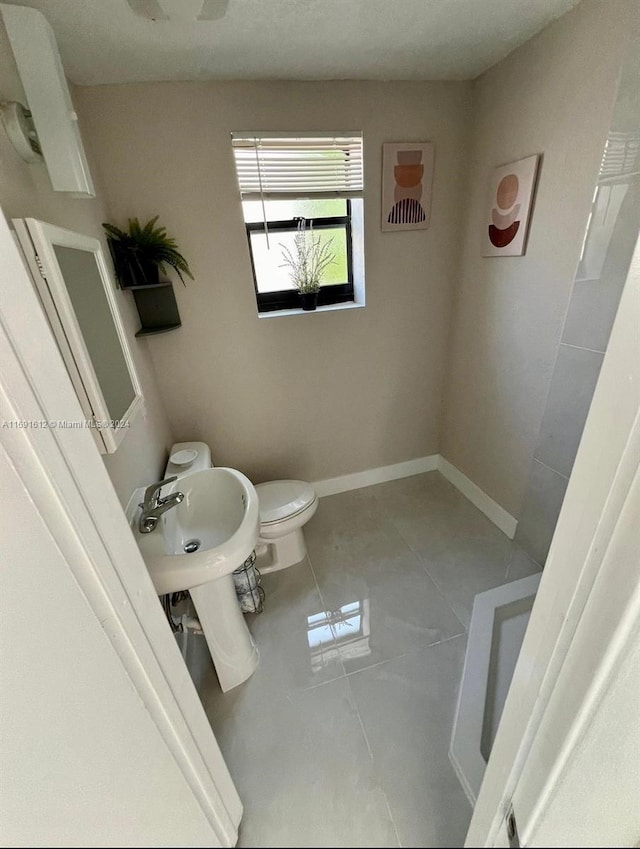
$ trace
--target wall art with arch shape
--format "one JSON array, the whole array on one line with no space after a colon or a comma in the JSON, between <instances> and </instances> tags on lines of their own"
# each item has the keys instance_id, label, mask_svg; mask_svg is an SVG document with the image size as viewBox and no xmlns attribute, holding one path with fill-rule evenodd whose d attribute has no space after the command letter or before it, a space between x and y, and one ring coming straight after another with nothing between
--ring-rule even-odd
<instances>
[{"instance_id":1,"label":"wall art with arch shape","mask_svg":"<svg viewBox=\"0 0 640 849\"><path fill-rule=\"evenodd\" d=\"M424 229L429 227L434 163L434 144L429 142L383 143L382 197L381 231L411 230Z\"/></svg>"},{"instance_id":2,"label":"wall art with arch shape","mask_svg":"<svg viewBox=\"0 0 640 849\"><path fill-rule=\"evenodd\" d=\"M522 256L525 252L533 197L539 160L539 155L533 155L495 169L491 178L483 243L483 256Z\"/></svg>"}]
</instances>

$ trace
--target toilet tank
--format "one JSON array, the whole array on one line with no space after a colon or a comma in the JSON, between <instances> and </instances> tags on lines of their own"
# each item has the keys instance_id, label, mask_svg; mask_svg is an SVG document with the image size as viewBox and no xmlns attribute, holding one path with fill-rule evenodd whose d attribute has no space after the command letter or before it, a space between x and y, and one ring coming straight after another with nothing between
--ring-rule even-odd
<instances>
[{"instance_id":1,"label":"toilet tank","mask_svg":"<svg viewBox=\"0 0 640 849\"><path fill-rule=\"evenodd\" d=\"M191 473L209 468L213 465L209 446L202 442L183 442L176 443L171 447L169 460L165 470L165 478L173 476L181 477ZM171 457L182 451L195 451L196 455L190 462L182 463L175 463L171 461Z\"/></svg>"}]
</instances>

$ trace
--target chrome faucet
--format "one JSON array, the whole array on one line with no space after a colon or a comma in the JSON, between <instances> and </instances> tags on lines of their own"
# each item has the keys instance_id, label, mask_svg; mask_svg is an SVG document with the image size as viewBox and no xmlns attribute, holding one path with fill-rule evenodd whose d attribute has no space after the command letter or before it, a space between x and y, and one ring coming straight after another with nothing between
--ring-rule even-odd
<instances>
[{"instance_id":1,"label":"chrome faucet","mask_svg":"<svg viewBox=\"0 0 640 849\"><path fill-rule=\"evenodd\" d=\"M159 493L162 487L177 480L177 476L173 476L153 484L146 488L143 502L138 505L142 508L139 524L139 529L141 533L151 533L156 527L159 519L161 515L184 500L184 494L181 492L175 492L163 498L160 497Z\"/></svg>"}]
</instances>

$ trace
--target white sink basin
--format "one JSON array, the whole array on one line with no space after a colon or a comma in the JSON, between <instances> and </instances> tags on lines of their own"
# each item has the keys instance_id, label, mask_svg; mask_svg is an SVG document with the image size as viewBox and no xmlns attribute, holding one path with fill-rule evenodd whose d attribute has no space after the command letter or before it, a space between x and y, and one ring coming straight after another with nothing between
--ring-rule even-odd
<instances>
[{"instance_id":1,"label":"white sink basin","mask_svg":"<svg viewBox=\"0 0 640 849\"><path fill-rule=\"evenodd\" d=\"M187 475L162 488L162 497L179 490L185 497L182 502L162 515L155 530L147 534L140 533L135 522L133 530L158 595L190 589L229 574L243 563L253 550L257 542L259 529L259 509L257 493L252 483L241 473L233 469L215 467ZM198 549L189 554L184 548L190 544Z\"/></svg>"},{"instance_id":2,"label":"white sink basin","mask_svg":"<svg viewBox=\"0 0 640 849\"><path fill-rule=\"evenodd\" d=\"M233 469L216 467L189 474L162 488L162 497L178 491L184 494L184 500L161 516L155 529L149 533L141 533L138 526L140 511L133 517L132 528L157 593L161 595L189 589L223 692L245 681L258 665L258 653L239 606L231 573L243 564L255 547L259 531L259 503L255 487L243 474Z\"/></svg>"}]
</instances>

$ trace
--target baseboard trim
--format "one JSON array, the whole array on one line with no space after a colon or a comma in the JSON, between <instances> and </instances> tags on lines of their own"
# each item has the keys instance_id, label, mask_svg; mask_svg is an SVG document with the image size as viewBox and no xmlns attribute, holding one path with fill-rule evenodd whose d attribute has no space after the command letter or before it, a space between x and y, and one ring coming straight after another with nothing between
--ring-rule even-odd
<instances>
[{"instance_id":1,"label":"baseboard trim","mask_svg":"<svg viewBox=\"0 0 640 849\"><path fill-rule=\"evenodd\" d=\"M517 520L482 490L456 467L442 456L438 454L438 471L493 522L508 538L513 539L517 528Z\"/></svg>"},{"instance_id":2,"label":"baseboard trim","mask_svg":"<svg viewBox=\"0 0 640 849\"><path fill-rule=\"evenodd\" d=\"M314 482L315 489L319 497L332 495L414 475L437 470L498 527L510 539L514 538L518 521L482 490L456 467L440 455L436 454L381 467Z\"/></svg>"},{"instance_id":3,"label":"baseboard trim","mask_svg":"<svg viewBox=\"0 0 640 849\"><path fill-rule=\"evenodd\" d=\"M318 496L322 497L369 486L376 484L437 470L438 466L439 455L430 455L394 464L314 482L314 486Z\"/></svg>"}]
</instances>

